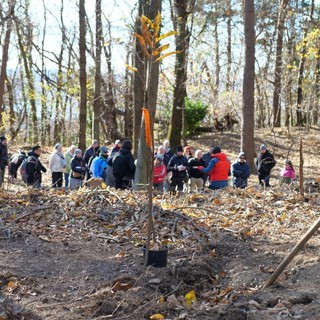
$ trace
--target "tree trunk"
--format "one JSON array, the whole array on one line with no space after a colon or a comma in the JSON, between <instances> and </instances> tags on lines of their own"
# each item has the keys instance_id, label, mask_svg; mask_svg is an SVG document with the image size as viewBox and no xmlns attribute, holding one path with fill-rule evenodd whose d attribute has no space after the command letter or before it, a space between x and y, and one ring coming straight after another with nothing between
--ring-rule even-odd
<instances>
[{"instance_id":1,"label":"tree trunk","mask_svg":"<svg viewBox=\"0 0 320 320\"><path fill-rule=\"evenodd\" d=\"M80 68L80 97L79 120L79 148L84 151L86 148L86 131L87 109L87 90L86 85L87 81L86 68L86 22L85 15L86 17L85 8L85 0L79 0L79 38Z\"/></svg>"},{"instance_id":2,"label":"tree trunk","mask_svg":"<svg viewBox=\"0 0 320 320\"><path fill-rule=\"evenodd\" d=\"M8 58L9 49L11 32L12 32L12 21L11 17L9 17L7 21L7 27L5 35L4 43L2 53L1 65L0 76L0 127L2 127L3 123L2 124L3 119L2 118L4 98L5 84L6 73ZM13 13L15 4L15 1L11 1L8 16L9 16Z\"/></svg>"},{"instance_id":3,"label":"tree trunk","mask_svg":"<svg viewBox=\"0 0 320 320\"><path fill-rule=\"evenodd\" d=\"M286 14L286 8L289 0L281 0L278 11L277 31L276 52L275 69L274 82L273 105L273 119L274 119L273 123L274 127L281 127L281 106L280 99L281 89L282 67L282 60L283 38L284 25Z\"/></svg>"},{"instance_id":4,"label":"tree trunk","mask_svg":"<svg viewBox=\"0 0 320 320\"><path fill-rule=\"evenodd\" d=\"M96 139L99 141L100 136L99 129L99 120L101 109L101 56L102 36L102 32L101 9L101 0L96 0L96 41L95 64L95 87L93 107L93 130L92 128L93 135L92 139Z\"/></svg>"},{"instance_id":5,"label":"tree trunk","mask_svg":"<svg viewBox=\"0 0 320 320\"><path fill-rule=\"evenodd\" d=\"M226 83L226 90L227 92L230 91L231 87L231 71L232 59L231 52L232 54L231 37L231 15L232 17L231 10L231 0L227 0L226 6L227 10L227 64Z\"/></svg>"},{"instance_id":6,"label":"tree trunk","mask_svg":"<svg viewBox=\"0 0 320 320\"><path fill-rule=\"evenodd\" d=\"M246 154L248 163L253 171L254 167L254 98L255 62L255 23L254 0L244 0L244 25L245 47L245 60L243 84L242 120L241 144L241 148Z\"/></svg>"},{"instance_id":7,"label":"tree trunk","mask_svg":"<svg viewBox=\"0 0 320 320\"><path fill-rule=\"evenodd\" d=\"M308 19L306 19L304 30L303 43L301 53L301 57L299 65L298 80L297 101L296 107L297 111L296 110L297 118L297 126L304 126L306 122L306 117L303 113L303 88L304 70L306 59L307 47L307 43L306 39L308 34L309 27L309 23L311 22L313 18L314 6L314 0L311 1L310 9L310 13Z\"/></svg>"},{"instance_id":8,"label":"tree trunk","mask_svg":"<svg viewBox=\"0 0 320 320\"><path fill-rule=\"evenodd\" d=\"M174 23L177 27L178 34L176 37L176 51L183 51L176 55L175 70L175 82L173 98L173 105L169 128L168 137L173 151L181 142L182 132L184 119L185 99L187 96L186 84L187 80L187 71L188 57L190 38L190 33L187 24L188 17L192 12L194 4L194 0L187 1L185 0L174 0L174 8L175 10Z\"/></svg>"}]
</instances>

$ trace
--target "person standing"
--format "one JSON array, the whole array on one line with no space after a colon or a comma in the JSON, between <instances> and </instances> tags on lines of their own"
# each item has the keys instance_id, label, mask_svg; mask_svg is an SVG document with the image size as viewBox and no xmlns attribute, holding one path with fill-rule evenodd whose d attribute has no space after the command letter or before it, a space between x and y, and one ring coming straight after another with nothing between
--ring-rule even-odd
<instances>
[{"instance_id":1,"label":"person standing","mask_svg":"<svg viewBox=\"0 0 320 320\"><path fill-rule=\"evenodd\" d=\"M124 140L121 149L112 157L108 161L108 165L112 167L113 170L113 174L115 178L115 189L127 189L131 187L131 183L134 177L136 167L135 165L133 156L131 152L132 148L132 142L129 140Z\"/></svg>"},{"instance_id":2,"label":"person standing","mask_svg":"<svg viewBox=\"0 0 320 320\"><path fill-rule=\"evenodd\" d=\"M195 153L195 157L190 159L189 162L189 171L188 169L189 174L189 178L190 182L189 191L192 192L203 190L205 174L197 169L199 166L206 167L206 163L202 156L202 154L201 150L196 150Z\"/></svg>"},{"instance_id":3,"label":"person standing","mask_svg":"<svg viewBox=\"0 0 320 320\"><path fill-rule=\"evenodd\" d=\"M270 185L270 176L272 168L275 166L276 162L273 155L269 152L266 145L262 144L260 147L260 152L256 160L256 167L258 174L259 184L264 185L267 187L271 186Z\"/></svg>"},{"instance_id":4,"label":"person standing","mask_svg":"<svg viewBox=\"0 0 320 320\"><path fill-rule=\"evenodd\" d=\"M42 150L40 145L37 145L32 148L32 151L28 153L28 157L26 166L27 180L27 185L36 188L41 188L42 178L42 172L47 172L46 168L42 165L39 159Z\"/></svg>"},{"instance_id":5,"label":"person standing","mask_svg":"<svg viewBox=\"0 0 320 320\"><path fill-rule=\"evenodd\" d=\"M70 164L71 168L71 170L69 180L69 186L70 190L75 190L81 187L82 186L86 170L85 164L82 155L82 150L80 149L76 149L74 153L74 157L72 159Z\"/></svg>"},{"instance_id":6,"label":"person standing","mask_svg":"<svg viewBox=\"0 0 320 320\"><path fill-rule=\"evenodd\" d=\"M92 169L93 174L93 178L103 178L105 181L106 177L106 172L108 157L108 151L107 147L103 146L100 149L100 155L94 159L92 164L93 170Z\"/></svg>"},{"instance_id":7,"label":"person standing","mask_svg":"<svg viewBox=\"0 0 320 320\"><path fill-rule=\"evenodd\" d=\"M117 139L114 144L114 146L111 152L111 156L117 152L119 152L121 148L122 145L121 140Z\"/></svg>"},{"instance_id":8,"label":"person standing","mask_svg":"<svg viewBox=\"0 0 320 320\"><path fill-rule=\"evenodd\" d=\"M0 188L1 188L4 181L5 173L5 167L8 166L8 157L7 144L7 140L5 136L1 136L0 139Z\"/></svg>"},{"instance_id":9,"label":"person standing","mask_svg":"<svg viewBox=\"0 0 320 320\"><path fill-rule=\"evenodd\" d=\"M207 152L203 154L203 159L205 160L206 164L204 167L207 167L212 157L212 152L214 148L214 145L210 145ZM205 187L206 183L206 182L208 179L208 175L204 173L204 182L203 187Z\"/></svg>"},{"instance_id":10,"label":"person standing","mask_svg":"<svg viewBox=\"0 0 320 320\"><path fill-rule=\"evenodd\" d=\"M199 166L198 168L200 171L209 175L209 189L215 190L224 188L228 186L228 178L230 170L230 163L225 153L222 153L220 147L215 147L212 152L212 158L206 168Z\"/></svg>"},{"instance_id":11,"label":"person standing","mask_svg":"<svg viewBox=\"0 0 320 320\"><path fill-rule=\"evenodd\" d=\"M153 181L153 185L155 189L161 192L163 192L164 188L164 182L166 179L166 171L167 171L166 167L163 162L163 155L159 154L158 154L156 155L155 156L154 164Z\"/></svg>"},{"instance_id":12,"label":"person standing","mask_svg":"<svg viewBox=\"0 0 320 320\"><path fill-rule=\"evenodd\" d=\"M240 152L237 159L232 165L231 169L232 179L232 183L233 187L237 188L241 188L243 189L247 187L247 179L249 178L250 174L250 167L246 162L246 157L244 152Z\"/></svg>"},{"instance_id":13,"label":"person standing","mask_svg":"<svg viewBox=\"0 0 320 320\"><path fill-rule=\"evenodd\" d=\"M164 156L164 163L168 168L168 164L173 155L174 155L172 150L170 144L169 140L165 140L163 144L164 149L165 147Z\"/></svg>"},{"instance_id":14,"label":"person standing","mask_svg":"<svg viewBox=\"0 0 320 320\"><path fill-rule=\"evenodd\" d=\"M86 149L84 154L83 157L84 163L86 167L86 171L87 179L88 181L91 177L90 168L91 163L89 163L89 161L94 155L99 149L99 143L97 140L93 140L92 143L89 148Z\"/></svg>"},{"instance_id":15,"label":"person standing","mask_svg":"<svg viewBox=\"0 0 320 320\"><path fill-rule=\"evenodd\" d=\"M76 151L76 146L72 145L68 148L68 149L65 155L66 166L64 170L65 188L67 191L69 184L69 178L71 170L71 161L74 155L75 149Z\"/></svg>"},{"instance_id":16,"label":"person standing","mask_svg":"<svg viewBox=\"0 0 320 320\"><path fill-rule=\"evenodd\" d=\"M66 166L66 161L63 154L62 153L62 145L58 142L55 146L55 150L52 154L49 163L49 167L52 173L52 187L55 188L61 188L63 183L63 173Z\"/></svg>"},{"instance_id":17,"label":"person standing","mask_svg":"<svg viewBox=\"0 0 320 320\"><path fill-rule=\"evenodd\" d=\"M184 183L185 180L187 176L187 169L189 166L188 161L184 155L183 154L183 148L182 146L178 146L176 152L176 153L170 160L167 167L168 171L168 172L172 172L171 182L170 186L170 190L171 192L175 192L177 187L178 191L183 191Z\"/></svg>"},{"instance_id":18,"label":"person standing","mask_svg":"<svg viewBox=\"0 0 320 320\"><path fill-rule=\"evenodd\" d=\"M284 183L290 185L294 180L296 176L294 168L292 163L290 160L286 159L284 163L284 167L281 171L280 176L280 185Z\"/></svg>"}]
</instances>

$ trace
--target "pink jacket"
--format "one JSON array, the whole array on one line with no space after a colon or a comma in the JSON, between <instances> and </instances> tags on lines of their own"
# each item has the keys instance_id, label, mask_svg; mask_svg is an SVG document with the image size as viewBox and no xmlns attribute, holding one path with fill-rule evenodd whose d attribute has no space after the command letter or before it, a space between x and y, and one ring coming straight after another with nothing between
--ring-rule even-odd
<instances>
[{"instance_id":1,"label":"pink jacket","mask_svg":"<svg viewBox=\"0 0 320 320\"><path fill-rule=\"evenodd\" d=\"M283 177L287 177L293 179L295 179L295 173L294 169L290 169L292 168L288 169L284 168L283 170L282 168L281 175Z\"/></svg>"}]
</instances>

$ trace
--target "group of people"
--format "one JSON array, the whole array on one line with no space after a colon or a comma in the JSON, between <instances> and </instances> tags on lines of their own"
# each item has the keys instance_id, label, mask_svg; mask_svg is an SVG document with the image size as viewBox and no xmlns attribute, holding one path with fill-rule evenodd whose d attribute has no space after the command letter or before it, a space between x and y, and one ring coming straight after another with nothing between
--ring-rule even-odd
<instances>
[{"instance_id":1,"label":"group of people","mask_svg":"<svg viewBox=\"0 0 320 320\"><path fill-rule=\"evenodd\" d=\"M235 162L231 163L219 146L210 145L206 154L197 149L193 155L191 146L178 146L174 154L169 141L165 140L163 145L159 146L154 156L154 168L153 185L156 190L174 192L178 191L201 192L208 183L208 188L214 190L224 188L228 186L230 175L232 186L236 188L247 188L250 168L246 161L246 156L244 152L240 152ZM59 142L55 145L49 161L49 166L53 188L62 188L64 183L64 188L74 190L82 186L85 181L91 178L102 178L108 186L120 189L131 188L136 168L134 158L132 154L132 142L128 140L116 140L110 154L106 145L100 146L98 140L93 140L91 144L84 152L72 144L63 154L63 147ZM5 166L9 165L10 180L15 181L19 167L24 181L28 186L40 188L42 181L42 173L48 171L41 163L39 158L42 150L40 145L35 145L27 155L23 150L8 159L7 142L6 136L0 136L0 188L4 179ZM255 163L260 184L269 187L270 176L272 168L277 164L272 154L264 144L260 146L260 151ZM291 183L295 178L295 173L291 160L286 160L285 165L281 173L281 183Z\"/></svg>"}]
</instances>

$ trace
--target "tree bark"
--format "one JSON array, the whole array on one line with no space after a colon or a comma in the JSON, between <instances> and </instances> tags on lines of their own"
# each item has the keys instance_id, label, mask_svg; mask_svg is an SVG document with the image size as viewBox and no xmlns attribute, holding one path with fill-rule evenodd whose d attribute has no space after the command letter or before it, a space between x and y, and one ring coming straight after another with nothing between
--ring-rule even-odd
<instances>
[{"instance_id":1,"label":"tree bark","mask_svg":"<svg viewBox=\"0 0 320 320\"><path fill-rule=\"evenodd\" d=\"M92 139L96 139L99 141L100 136L99 127L99 120L101 109L101 56L102 36L102 32L101 9L101 0L96 0L96 9L95 7L96 15L96 40L95 63L95 87L93 107L93 130L92 128L93 135Z\"/></svg>"},{"instance_id":2,"label":"tree bark","mask_svg":"<svg viewBox=\"0 0 320 320\"><path fill-rule=\"evenodd\" d=\"M182 131L184 119L185 101L185 97L187 97L186 83L187 81L187 72L188 58L190 39L190 32L187 25L188 16L191 14L194 6L194 0L187 1L185 0L174 0L174 6L175 12L174 19L175 19L174 23L177 27L178 34L176 37L176 51L183 51L176 55L175 70L175 82L173 98L173 105L169 128L168 136L171 146L174 151L176 147L181 144Z\"/></svg>"},{"instance_id":3,"label":"tree bark","mask_svg":"<svg viewBox=\"0 0 320 320\"><path fill-rule=\"evenodd\" d=\"M254 92L255 70L255 23L254 0L244 0L244 24L245 46L245 60L243 84L242 120L241 129L242 127L241 137L241 148L246 154L248 164L250 165L252 172L254 169Z\"/></svg>"},{"instance_id":4,"label":"tree bark","mask_svg":"<svg viewBox=\"0 0 320 320\"><path fill-rule=\"evenodd\" d=\"M85 0L79 0L79 47L80 59L79 63L80 71L80 97L79 120L79 148L84 151L86 148L86 131L87 109L87 90L86 86L87 82L86 67L86 22L85 15L86 17L85 6Z\"/></svg>"},{"instance_id":5,"label":"tree bark","mask_svg":"<svg viewBox=\"0 0 320 320\"><path fill-rule=\"evenodd\" d=\"M281 0L278 10L277 32L276 49L275 69L274 80L273 106L273 119L274 119L273 123L274 127L281 127L281 106L280 99L281 89L282 67L282 60L283 38L284 25L286 14L286 8L289 0Z\"/></svg>"}]
</instances>

